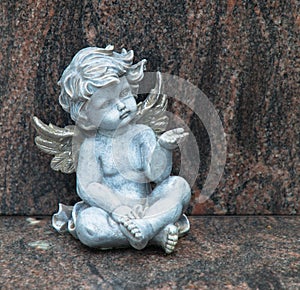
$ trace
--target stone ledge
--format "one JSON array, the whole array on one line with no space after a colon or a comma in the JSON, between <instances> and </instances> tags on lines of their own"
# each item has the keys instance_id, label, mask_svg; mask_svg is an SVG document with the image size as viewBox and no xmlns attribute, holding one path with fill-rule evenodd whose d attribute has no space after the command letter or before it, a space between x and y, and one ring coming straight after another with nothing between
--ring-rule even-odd
<instances>
[{"instance_id":1,"label":"stone ledge","mask_svg":"<svg viewBox=\"0 0 300 290\"><path fill-rule=\"evenodd\" d=\"M170 255L165 255L161 249L150 247L142 251L131 249L100 251L92 250L85 247L68 235L60 235L51 228L50 217L35 218L21 217L4 217L0 218L0 289L160 289L176 289L180 288L191 289L300 289L300 216L288 217L253 217L191 217L191 232L179 241L176 251Z\"/></svg>"}]
</instances>

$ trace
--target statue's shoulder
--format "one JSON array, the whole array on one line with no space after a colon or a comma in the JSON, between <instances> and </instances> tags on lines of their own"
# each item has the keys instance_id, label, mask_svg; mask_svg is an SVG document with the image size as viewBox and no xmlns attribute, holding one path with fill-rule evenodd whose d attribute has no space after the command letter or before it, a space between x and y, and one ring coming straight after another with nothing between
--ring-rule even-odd
<instances>
[{"instance_id":1,"label":"statue's shoulder","mask_svg":"<svg viewBox=\"0 0 300 290\"><path fill-rule=\"evenodd\" d=\"M85 136L80 145L80 152L86 153L88 150L88 152L92 152L96 151L94 149L97 143L97 139L95 135L91 136Z\"/></svg>"},{"instance_id":2,"label":"statue's shoulder","mask_svg":"<svg viewBox=\"0 0 300 290\"><path fill-rule=\"evenodd\" d=\"M131 127L131 131L135 133L136 135L140 134L144 135L145 134L150 135L154 135L155 137L155 133L152 128L146 125L142 124L135 124Z\"/></svg>"},{"instance_id":3,"label":"statue's shoulder","mask_svg":"<svg viewBox=\"0 0 300 290\"><path fill-rule=\"evenodd\" d=\"M136 124L132 126L130 135L137 143L142 144L146 142L146 143L150 143L149 142L154 144L156 141L156 137L155 133L152 129L152 128L146 125L142 124ZM134 134L134 136L131 135Z\"/></svg>"}]
</instances>

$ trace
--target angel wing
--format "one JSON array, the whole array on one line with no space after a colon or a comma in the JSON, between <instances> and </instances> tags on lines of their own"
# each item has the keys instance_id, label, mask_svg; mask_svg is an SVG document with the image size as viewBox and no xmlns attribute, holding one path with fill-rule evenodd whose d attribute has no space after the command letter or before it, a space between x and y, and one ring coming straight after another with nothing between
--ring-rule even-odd
<instances>
[{"instance_id":1,"label":"angel wing","mask_svg":"<svg viewBox=\"0 0 300 290\"><path fill-rule=\"evenodd\" d=\"M161 73L157 71L157 78L155 87L150 92L146 99L138 104L138 109L136 119L136 123L144 124L152 128L157 135L159 135L166 131L169 119L166 114L166 110L168 102L166 94L162 94L162 80Z\"/></svg>"},{"instance_id":2,"label":"angel wing","mask_svg":"<svg viewBox=\"0 0 300 290\"><path fill-rule=\"evenodd\" d=\"M76 171L76 167L77 163L74 154L72 156L72 141L75 135L75 126L67 126L63 128L58 127L52 124L46 125L40 120L34 116L32 119L33 124L38 134L39 135L35 138L35 142L38 148L45 152L49 154L55 155L51 162L51 168L56 171L61 171L64 173L71 173Z\"/></svg>"}]
</instances>

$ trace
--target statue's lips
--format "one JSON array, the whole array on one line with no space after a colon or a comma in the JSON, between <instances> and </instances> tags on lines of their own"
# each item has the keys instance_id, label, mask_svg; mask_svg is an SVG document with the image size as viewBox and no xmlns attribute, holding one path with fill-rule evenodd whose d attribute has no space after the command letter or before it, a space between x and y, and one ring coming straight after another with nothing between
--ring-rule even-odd
<instances>
[{"instance_id":1,"label":"statue's lips","mask_svg":"<svg viewBox=\"0 0 300 290\"><path fill-rule=\"evenodd\" d=\"M126 111L120 115L120 119L124 119L129 115L131 111Z\"/></svg>"}]
</instances>

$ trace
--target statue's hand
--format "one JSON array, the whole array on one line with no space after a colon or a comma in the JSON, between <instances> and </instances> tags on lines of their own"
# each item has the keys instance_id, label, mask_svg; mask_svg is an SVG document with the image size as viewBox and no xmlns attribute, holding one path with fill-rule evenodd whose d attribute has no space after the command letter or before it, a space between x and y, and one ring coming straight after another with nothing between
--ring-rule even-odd
<instances>
[{"instance_id":1,"label":"statue's hand","mask_svg":"<svg viewBox=\"0 0 300 290\"><path fill-rule=\"evenodd\" d=\"M186 131L185 133L183 128L177 128L166 132L163 134L161 136L158 141L160 145L166 149L171 150L175 149L178 145L188 134Z\"/></svg>"},{"instance_id":2,"label":"statue's hand","mask_svg":"<svg viewBox=\"0 0 300 290\"><path fill-rule=\"evenodd\" d=\"M124 219L125 218L131 217L132 213L132 209L130 207L126 206L119 206L113 211L111 215L112 215L113 220L118 223L121 223Z\"/></svg>"},{"instance_id":3,"label":"statue's hand","mask_svg":"<svg viewBox=\"0 0 300 290\"><path fill-rule=\"evenodd\" d=\"M143 208L143 206L139 204L138 204L131 208L127 206L121 206L115 209L112 213L112 217L116 223L121 223L125 220L132 219L139 219L143 218L144 214L144 213L147 208Z\"/></svg>"}]
</instances>

